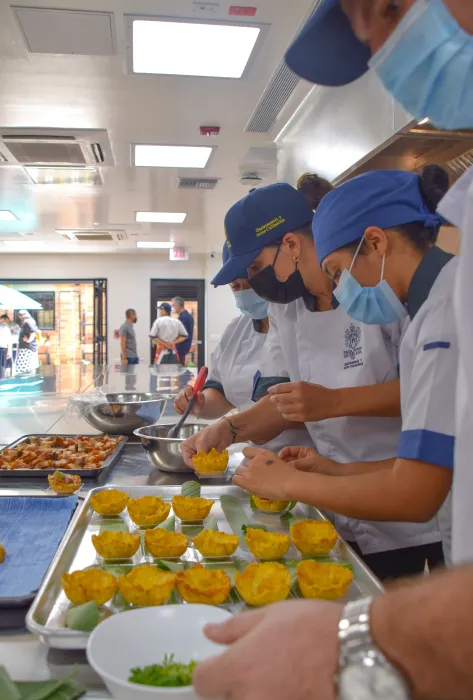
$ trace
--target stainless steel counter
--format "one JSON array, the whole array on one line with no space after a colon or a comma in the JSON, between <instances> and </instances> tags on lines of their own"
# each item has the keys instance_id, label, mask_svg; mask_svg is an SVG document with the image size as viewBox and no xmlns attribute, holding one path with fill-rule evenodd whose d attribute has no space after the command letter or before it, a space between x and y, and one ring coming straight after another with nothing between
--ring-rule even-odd
<instances>
[{"instance_id":1,"label":"stainless steel counter","mask_svg":"<svg viewBox=\"0 0 473 700\"><path fill-rule=\"evenodd\" d=\"M85 420L74 414L68 409L69 398L74 394L89 391L96 387L108 387L111 392L134 391L156 391L175 394L195 375L195 371L173 366L149 367L145 365L97 367L90 365L65 365L67 366L42 368L38 375L16 377L0 381L0 446L9 444L23 435L33 433L92 434L96 432ZM84 653L50 650L24 629L0 633L0 661L15 680L42 680L64 676L74 665L79 664L77 679L91 690L86 700L109 698L100 679L88 666ZM119 485L175 485L189 479L189 474L175 475L158 472L145 455L139 443L127 445L127 449L105 479L84 482L83 491L109 483ZM47 479L2 479L0 474L0 496L19 493L23 495L36 494L47 489ZM162 419L166 423L176 422L176 416L170 403Z\"/></svg>"}]
</instances>

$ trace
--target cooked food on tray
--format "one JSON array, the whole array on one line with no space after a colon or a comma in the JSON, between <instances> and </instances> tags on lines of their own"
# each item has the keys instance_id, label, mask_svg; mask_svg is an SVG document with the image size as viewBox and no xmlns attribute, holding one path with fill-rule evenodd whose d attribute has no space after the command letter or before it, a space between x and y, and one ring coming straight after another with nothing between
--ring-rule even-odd
<instances>
[{"instance_id":1,"label":"cooked food on tray","mask_svg":"<svg viewBox=\"0 0 473 700\"><path fill-rule=\"evenodd\" d=\"M288 506L290 502L288 501L280 501L270 500L256 496L257 495L252 495L253 503L255 507L264 512L271 513L279 513L285 511Z\"/></svg>"},{"instance_id":2,"label":"cooked food on tray","mask_svg":"<svg viewBox=\"0 0 473 700\"><path fill-rule=\"evenodd\" d=\"M197 472L201 473L224 472L227 466L229 457L227 449L220 453L213 447L208 453L200 451L192 458L193 465Z\"/></svg>"},{"instance_id":3,"label":"cooked food on tray","mask_svg":"<svg viewBox=\"0 0 473 700\"><path fill-rule=\"evenodd\" d=\"M128 512L132 521L139 526L153 526L161 523L168 517L171 507L170 503L167 503L162 499L155 496L144 496L137 499L130 499L127 504Z\"/></svg>"},{"instance_id":4,"label":"cooked food on tray","mask_svg":"<svg viewBox=\"0 0 473 700\"><path fill-rule=\"evenodd\" d=\"M0 543L0 565L4 560L6 555L6 551L4 547Z\"/></svg>"},{"instance_id":5,"label":"cooked food on tray","mask_svg":"<svg viewBox=\"0 0 473 700\"><path fill-rule=\"evenodd\" d=\"M174 496L172 500L172 506L175 514L183 521L192 521L203 520L208 516L215 501L199 497Z\"/></svg>"},{"instance_id":6,"label":"cooked food on tray","mask_svg":"<svg viewBox=\"0 0 473 700\"><path fill-rule=\"evenodd\" d=\"M7 448L0 452L0 468L5 470L28 469L40 470L45 469L61 470L80 469L98 469L116 448L123 437L114 438L107 435L99 436L91 436L65 437L58 435L45 438L30 437L28 442L24 442L13 448Z\"/></svg>"},{"instance_id":7,"label":"cooked food on tray","mask_svg":"<svg viewBox=\"0 0 473 700\"><path fill-rule=\"evenodd\" d=\"M302 520L292 525L290 529L292 541L298 550L304 555L312 556L328 554L332 550L336 543L338 538L338 534L333 525L329 520Z\"/></svg>"},{"instance_id":8,"label":"cooked food on tray","mask_svg":"<svg viewBox=\"0 0 473 700\"><path fill-rule=\"evenodd\" d=\"M95 569L80 570L69 573L63 573L61 577L61 582L65 593L69 600L76 605L80 605L90 601L95 601L98 605L102 605L108 601L114 596L118 589L118 582L114 575L97 568Z\"/></svg>"},{"instance_id":9,"label":"cooked food on tray","mask_svg":"<svg viewBox=\"0 0 473 700\"><path fill-rule=\"evenodd\" d=\"M129 500L129 495L117 489L109 489L100 492L90 497L90 504L94 511L102 515L118 515L125 509Z\"/></svg>"},{"instance_id":10,"label":"cooked food on tray","mask_svg":"<svg viewBox=\"0 0 473 700\"><path fill-rule=\"evenodd\" d=\"M353 580L353 572L348 568L336 564L328 563L320 563L313 560L304 560L297 567L297 578L300 589L305 598L315 598L333 600L343 597L345 595Z\"/></svg>"},{"instance_id":11,"label":"cooked food on tray","mask_svg":"<svg viewBox=\"0 0 473 700\"><path fill-rule=\"evenodd\" d=\"M261 529L249 527L246 530L245 540L251 553L258 559L270 561L280 559L286 554L289 549L291 542L289 535L279 533L267 532Z\"/></svg>"},{"instance_id":12,"label":"cooked food on tray","mask_svg":"<svg viewBox=\"0 0 473 700\"><path fill-rule=\"evenodd\" d=\"M176 579L176 585L178 592L184 601L188 603L218 605L222 604L228 597L232 586L231 579L225 571L221 570L211 570L206 568L200 564L197 564L184 572L178 572Z\"/></svg>"},{"instance_id":13,"label":"cooked food on tray","mask_svg":"<svg viewBox=\"0 0 473 700\"><path fill-rule=\"evenodd\" d=\"M235 583L237 590L240 595L249 605L260 606L284 600L289 596L291 584L291 576L289 572L282 564L275 562L271 563L268 562L259 564L253 563L247 566L242 573L235 572Z\"/></svg>"},{"instance_id":14,"label":"cooked food on tray","mask_svg":"<svg viewBox=\"0 0 473 700\"><path fill-rule=\"evenodd\" d=\"M99 534L92 534L92 540L93 546L100 556L106 559L124 559L131 558L137 551L140 545L141 539L139 532L135 534L125 532L105 530Z\"/></svg>"},{"instance_id":15,"label":"cooked food on tray","mask_svg":"<svg viewBox=\"0 0 473 700\"><path fill-rule=\"evenodd\" d=\"M152 565L142 565L134 568L130 573L120 576L118 580L119 589L124 599L132 605L141 606L153 606L163 604L172 595L176 580L176 574L169 571L164 571Z\"/></svg>"},{"instance_id":16,"label":"cooked food on tray","mask_svg":"<svg viewBox=\"0 0 473 700\"><path fill-rule=\"evenodd\" d=\"M78 490L83 483L79 475L65 474L59 471L56 471L52 474L48 475L48 482L51 489L58 494L71 494Z\"/></svg>"},{"instance_id":17,"label":"cooked food on tray","mask_svg":"<svg viewBox=\"0 0 473 700\"><path fill-rule=\"evenodd\" d=\"M239 538L237 535L229 534L212 530L203 530L192 540L196 548L204 557L213 557L230 556L235 552L239 544Z\"/></svg>"},{"instance_id":18,"label":"cooked food on tray","mask_svg":"<svg viewBox=\"0 0 473 700\"><path fill-rule=\"evenodd\" d=\"M162 558L167 558L180 557L186 552L188 545L188 538L182 533L171 532L161 528L152 529L146 530L144 536L146 549L153 557Z\"/></svg>"}]
</instances>

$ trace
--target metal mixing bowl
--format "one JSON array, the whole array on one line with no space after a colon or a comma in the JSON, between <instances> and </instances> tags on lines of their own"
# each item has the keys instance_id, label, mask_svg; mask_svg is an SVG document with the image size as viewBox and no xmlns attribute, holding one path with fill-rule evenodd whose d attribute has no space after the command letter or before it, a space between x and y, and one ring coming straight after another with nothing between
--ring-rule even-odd
<instances>
[{"instance_id":1,"label":"metal mixing bowl","mask_svg":"<svg viewBox=\"0 0 473 700\"><path fill-rule=\"evenodd\" d=\"M184 473L194 473L194 471L185 464L181 451L181 444L188 438L194 435L205 428L206 424L190 423L184 425L179 432L179 438L167 438L168 434L173 426L169 425L144 427L134 431L134 434L140 437L144 449L149 459L155 467L161 471L167 472Z\"/></svg>"},{"instance_id":2,"label":"metal mixing bowl","mask_svg":"<svg viewBox=\"0 0 473 700\"><path fill-rule=\"evenodd\" d=\"M81 416L93 427L105 433L131 435L136 429L151 425L157 422L165 410L167 402L171 397L167 394L151 393L110 393L104 395L103 401L97 400L97 396L91 396L91 400L87 401L87 394L80 395L74 403L78 408Z\"/></svg>"}]
</instances>

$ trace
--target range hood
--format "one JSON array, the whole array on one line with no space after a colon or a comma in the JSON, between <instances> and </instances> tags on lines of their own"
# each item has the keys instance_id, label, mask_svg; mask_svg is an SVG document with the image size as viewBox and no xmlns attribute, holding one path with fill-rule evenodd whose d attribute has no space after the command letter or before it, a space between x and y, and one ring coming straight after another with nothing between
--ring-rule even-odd
<instances>
[{"instance_id":1,"label":"range hood","mask_svg":"<svg viewBox=\"0 0 473 700\"><path fill-rule=\"evenodd\" d=\"M451 131L441 131L428 124L417 124L413 127L398 133L341 181L341 182L370 170L379 169L399 169L417 172L421 171L424 166L431 164L442 165L449 173L452 183L460 177L473 163L473 130Z\"/></svg>"}]
</instances>

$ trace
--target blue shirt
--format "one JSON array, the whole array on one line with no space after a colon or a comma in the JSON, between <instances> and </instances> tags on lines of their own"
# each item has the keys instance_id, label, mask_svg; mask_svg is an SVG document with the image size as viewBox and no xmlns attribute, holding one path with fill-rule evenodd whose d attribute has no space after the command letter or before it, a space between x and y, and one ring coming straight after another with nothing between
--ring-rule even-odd
<instances>
[{"instance_id":1,"label":"blue shirt","mask_svg":"<svg viewBox=\"0 0 473 700\"><path fill-rule=\"evenodd\" d=\"M187 330L188 336L185 340L180 343L176 343L176 349L179 355L185 356L189 351L193 341L194 319L192 315L188 311L184 309L184 311L179 315L179 319Z\"/></svg>"}]
</instances>

